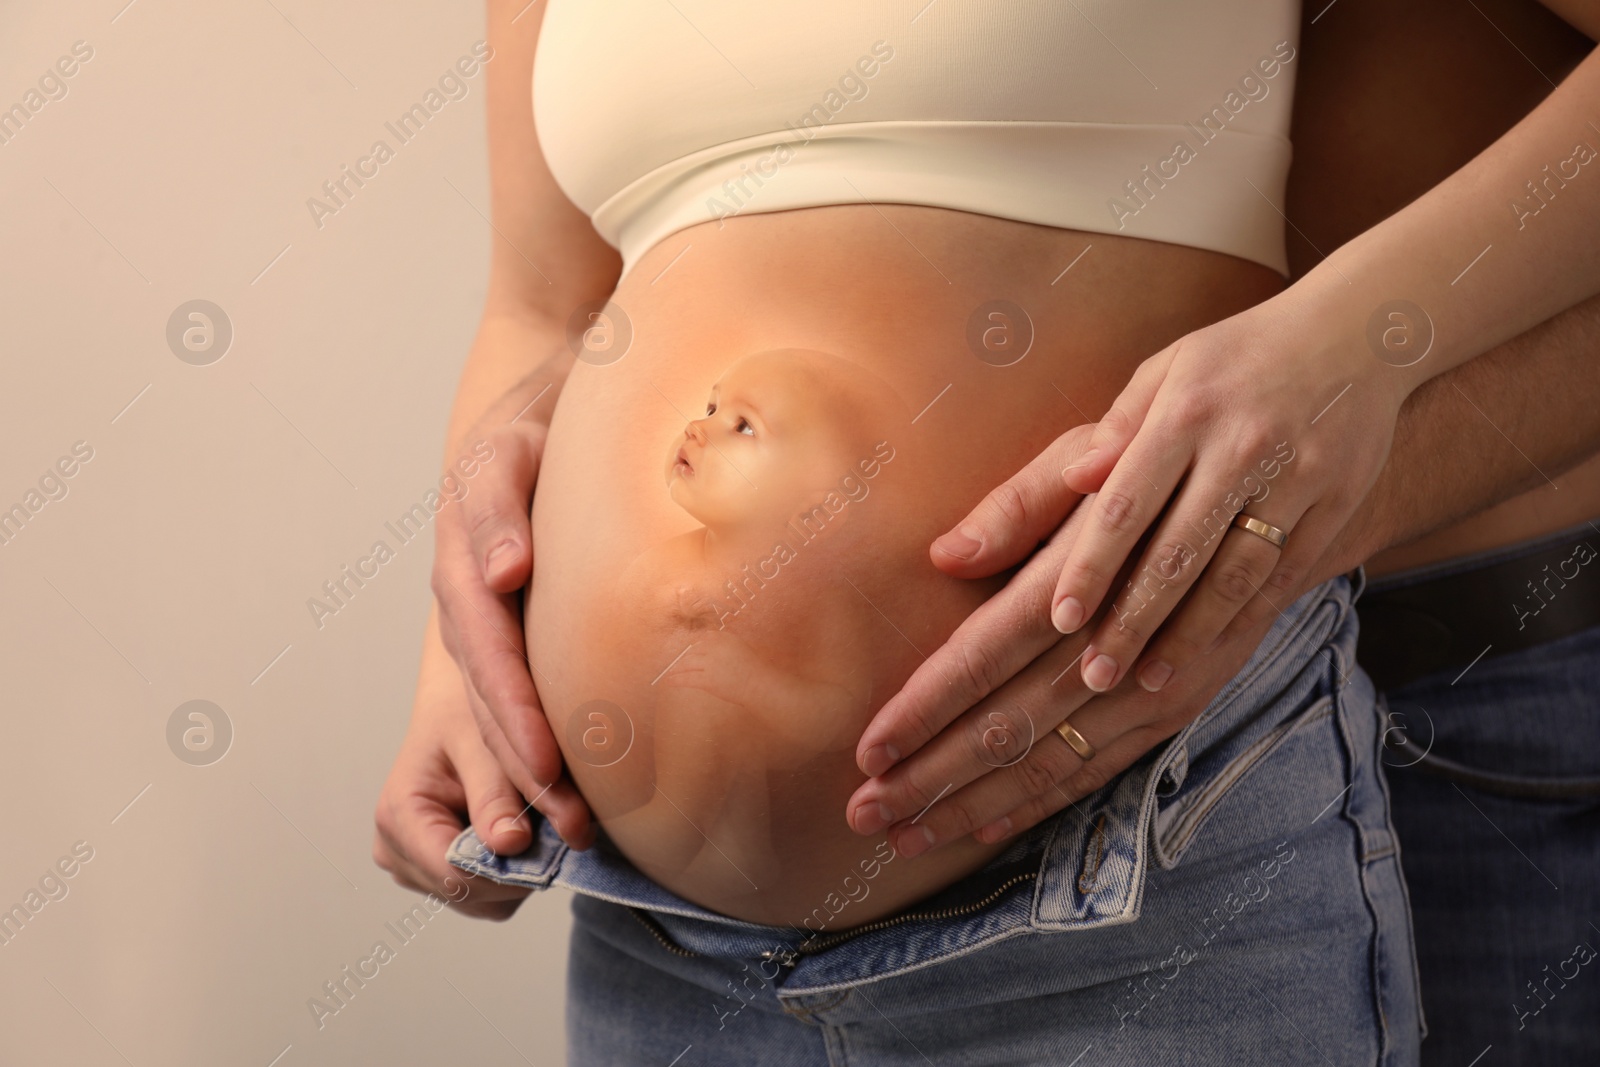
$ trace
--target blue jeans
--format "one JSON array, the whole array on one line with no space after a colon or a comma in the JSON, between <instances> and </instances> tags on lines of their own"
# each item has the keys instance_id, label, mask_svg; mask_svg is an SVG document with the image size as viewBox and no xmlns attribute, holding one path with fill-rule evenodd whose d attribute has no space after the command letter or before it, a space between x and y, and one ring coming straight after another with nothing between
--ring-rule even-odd
<instances>
[{"instance_id":1,"label":"blue jeans","mask_svg":"<svg viewBox=\"0 0 1600 1067\"><path fill-rule=\"evenodd\" d=\"M1423 1063L1465 1066L1493 1045L1481 1067L1594 1063L1600 1055L1600 779L1600 627L1418 680L1386 693L1390 731L1399 731L1430 755L1500 778L1500 783L1452 780L1407 753L1390 752L1385 761L1415 914L1421 982L1431 1033L1423 1048ZM1469 568L1476 561L1464 560L1449 569Z\"/></svg>"},{"instance_id":2,"label":"blue jeans","mask_svg":"<svg viewBox=\"0 0 1600 1067\"><path fill-rule=\"evenodd\" d=\"M569 1057L573 1064L1034 1064L1415 1064L1421 1031L1409 912L1380 764L1382 729L1372 685L1354 663L1356 624L1350 583L1341 577L1313 591L1285 611L1250 662L1192 725L1099 792L1025 834L985 868L893 918L809 943L796 931L728 919L680 899L648 880L604 843L584 853L570 852L545 825L534 848L520 857L493 857L468 830L452 849L451 862L484 877L541 888L558 883L576 891L568 977Z\"/></svg>"}]
</instances>

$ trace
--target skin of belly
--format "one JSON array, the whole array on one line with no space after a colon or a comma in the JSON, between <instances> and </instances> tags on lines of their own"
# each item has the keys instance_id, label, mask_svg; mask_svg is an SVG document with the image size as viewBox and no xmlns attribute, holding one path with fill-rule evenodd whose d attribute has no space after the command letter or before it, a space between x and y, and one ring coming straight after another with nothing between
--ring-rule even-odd
<instances>
[{"instance_id":1,"label":"skin of belly","mask_svg":"<svg viewBox=\"0 0 1600 1067\"><path fill-rule=\"evenodd\" d=\"M525 618L538 691L574 778L612 842L640 869L684 899L746 921L832 933L898 911L979 867L998 850L969 840L908 860L846 826L844 801L862 780L853 749L869 717L1006 577L967 583L939 574L928 559L928 544L1067 428L1100 417L1141 361L1185 333L1271 296L1283 282L1267 268L1199 249L1042 227L927 207L848 205L733 218L676 233L642 258L614 295L633 336L624 356L604 365L580 361L564 388L549 433L532 515L538 557ZM736 426L739 404L759 412Z\"/></svg>"}]
</instances>

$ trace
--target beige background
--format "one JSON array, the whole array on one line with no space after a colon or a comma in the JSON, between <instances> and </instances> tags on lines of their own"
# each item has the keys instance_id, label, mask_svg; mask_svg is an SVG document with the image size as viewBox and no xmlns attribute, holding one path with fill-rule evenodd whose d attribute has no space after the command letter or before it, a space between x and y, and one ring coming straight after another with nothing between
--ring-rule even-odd
<instances>
[{"instance_id":1,"label":"beige background","mask_svg":"<svg viewBox=\"0 0 1600 1067\"><path fill-rule=\"evenodd\" d=\"M19 503L54 461L82 439L95 455L0 553L0 811L0 911L17 903L77 840L95 855L0 953L0 1063L30 1065L560 1063L567 895L533 899L505 926L441 915L318 1031L306 1001L388 935L384 926L417 902L370 862L371 808L409 717L433 535L411 543L318 631L305 602L356 558L434 484L447 405L483 299L488 241L481 72L403 148L384 130L484 35L480 5L263 0L216 4L158 0L33 3L0 7L0 109L17 102L76 40L95 53L0 153L0 509ZM199 697L222 707L236 731L227 756L210 766L187 766L167 747L166 722L178 704ZM219 304L234 324L231 350L209 367L180 362L164 338L174 308L197 297ZM305 201L382 137L397 155L319 231Z\"/></svg>"}]
</instances>

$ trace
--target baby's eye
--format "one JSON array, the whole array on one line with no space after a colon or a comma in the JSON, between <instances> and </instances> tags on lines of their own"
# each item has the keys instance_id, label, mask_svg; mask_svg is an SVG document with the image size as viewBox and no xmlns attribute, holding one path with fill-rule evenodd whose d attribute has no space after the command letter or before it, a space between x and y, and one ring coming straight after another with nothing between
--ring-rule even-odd
<instances>
[{"instance_id":1,"label":"baby's eye","mask_svg":"<svg viewBox=\"0 0 1600 1067\"><path fill-rule=\"evenodd\" d=\"M754 428L746 419L740 418L736 426L736 432L739 433L754 436Z\"/></svg>"}]
</instances>

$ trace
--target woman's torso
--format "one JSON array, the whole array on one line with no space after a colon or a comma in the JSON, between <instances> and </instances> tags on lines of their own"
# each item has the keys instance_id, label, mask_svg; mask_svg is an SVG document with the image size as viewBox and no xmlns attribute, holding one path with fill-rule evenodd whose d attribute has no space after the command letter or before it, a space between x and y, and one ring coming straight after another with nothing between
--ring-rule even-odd
<instances>
[{"instance_id":1,"label":"woman's torso","mask_svg":"<svg viewBox=\"0 0 1600 1067\"><path fill-rule=\"evenodd\" d=\"M1068 427L1099 418L1142 360L1189 331L1246 308L1281 288L1282 221L1272 204L1282 189L1298 9L1283 0L1229 0L1184 7L1015 0L972 8L840 4L770 9L723 3L578 5L551 0L535 69L535 109L542 146L559 183L624 255L625 275L601 319L575 310L571 337L593 327L552 422L532 519L539 555L526 618L535 680L573 776L610 836L636 866L679 896L733 917L800 927L848 895L854 924L895 911L979 866L995 850L968 840L908 861L845 825L845 800L860 783L853 745L871 714L1004 578L968 583L941 576L928 561L928 544ZM835 495L775 503L769 479L734 462L753 441L734 434L712 449L696 438L713 383L783 380L785 358L806 373L849 367L838 398L861 408L837 426L827 405L797 421L830 429L798 452L839 473ZM781 349L810 355L740 360ZM744 514L759 497L764 527ZM815 540L795 506L817 517Z\"/></svg>"},{"instance_id":2,"label":"woman's torso","mask_svg":"<svg viewBox=\"0 0 1600 1067\"><path fill-rule=\"evenodd\" d=\"M854 762L854 742L870 715L1000 582L962 582L939 575L928 560L929 543L1060 433L1103 412L1141 360L1186 332L1251 305L1278 289L1278 276L1259 265L1193 248L1058 230L931 208L859 205L743 217L682 232L648 252L614 295L633 332L627 355L605 366L579 362L566 385L549 437L533 516L539 558L528 611L528 637L539 689L576 781L612 838L638 867L684 898L736 917L796 926L880 851L882 838L860 838L844 822L845 801L862 780ZM681 568L673 579L640 562L701 525L671 500L662 475L665 459L730 363L746 354L790 347L834 353L887 381L904 402L873 434L893 450L860 499L844 506L846 540L793 545L798 559L781 567L749 557L766 580L750 585L738 567ZM849 635L798 668L810 678L866 693L815 744L773 744L775 727L745 704L674 684L674 671L725 636L717 620L762 659L823 647L827 633ZM970 841L887 866L872 884L872 907L852 906L854 922L888 914L970 871L993 852ZM974 314L996 301L1009 301L1031 321L1032 345L1021 360L1003 367L1028 329L1013 311L1010 339L993 332L1005 323L980 317L998 350L968 345ZM728 595L723 576L742 582L743 600ZM722 607L695 614L713 596Z\"/></svg>"}]
</instances>

